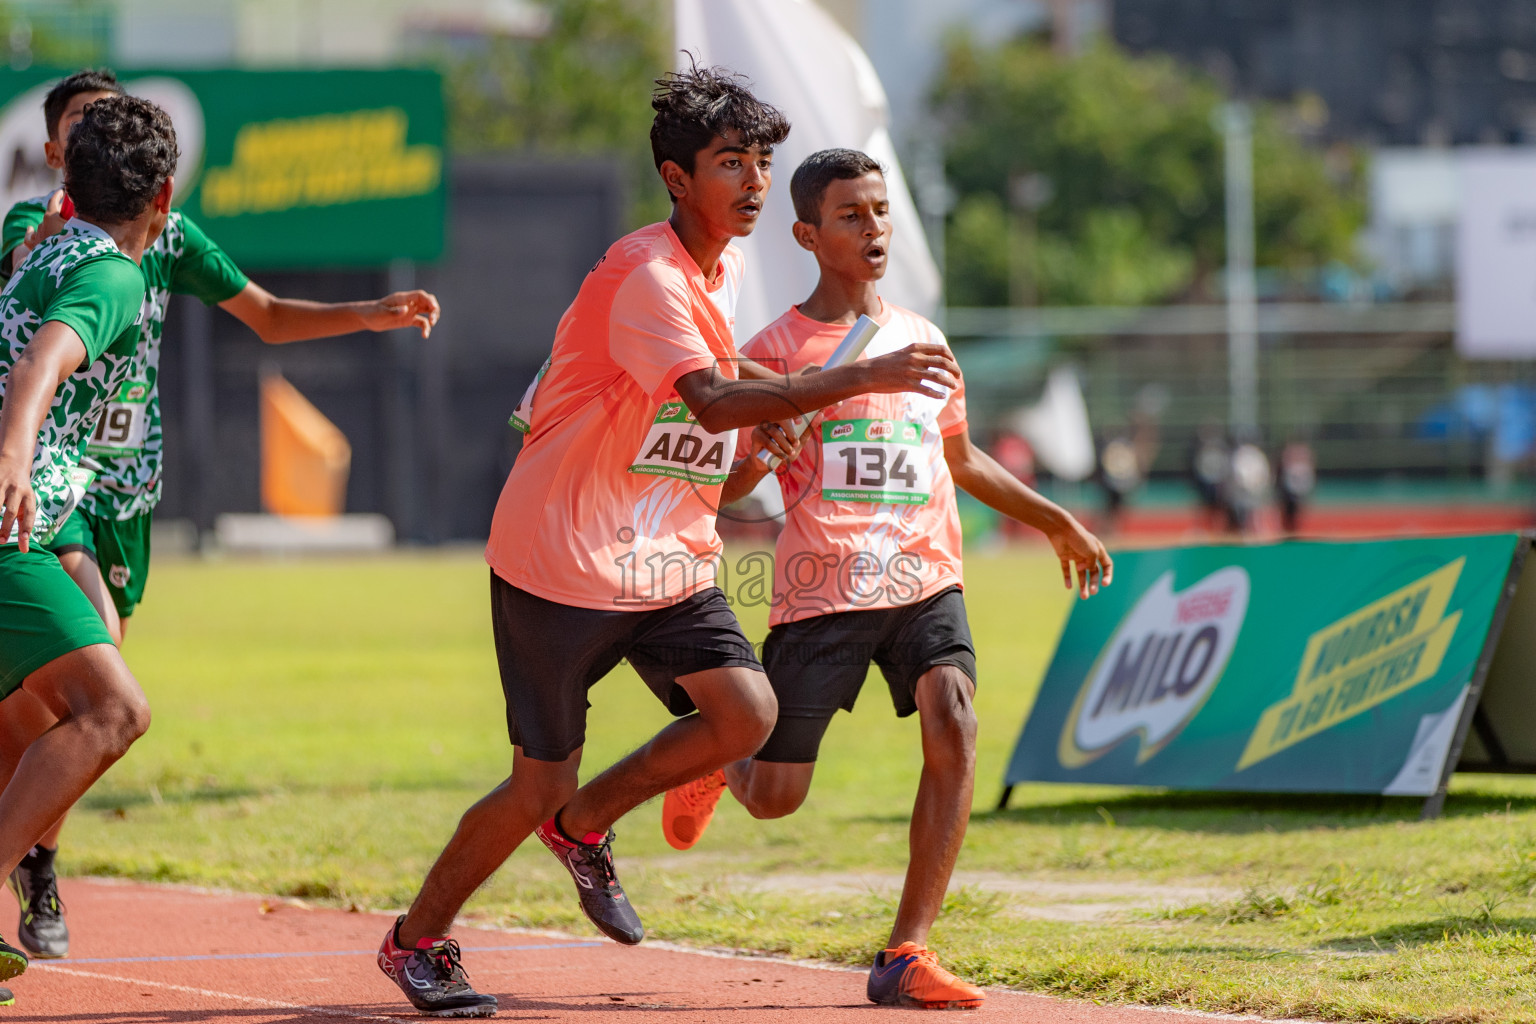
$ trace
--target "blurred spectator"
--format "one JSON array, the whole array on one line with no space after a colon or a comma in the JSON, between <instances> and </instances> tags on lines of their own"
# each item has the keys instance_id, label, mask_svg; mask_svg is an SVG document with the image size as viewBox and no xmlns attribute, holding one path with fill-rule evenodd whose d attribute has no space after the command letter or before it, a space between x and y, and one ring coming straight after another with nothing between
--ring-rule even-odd
<instances>
[{"instance_id":1,"label":"blurred spectator","mask_svg":"<svg viewBox=\"0 0 1536 1024\"><path fill-rule=\"evenodd\" d=\"M991 453L995 461L1016 478L1027 486L1034 487L1036 483L1036 471L1034 450L1027 440L1018 434L1007 430L999 433L994 442Z\"/></svg>"},{"instance_id":2,"label":"blurred spectator","mask_svg":"<svg viewBox=\"0 0 1536 1024\"><path fill-rule=\"evenodd\" d=\"M1133 438L1120 434L1110 438L1101 449L1099 463L1099 480L1105 491L1108 526L1110 532L1119 532L1125 504L1129 498L1141 485L1144 479L1141 465Z\"/></svg>"},{"instance_id":3,"label":"blurred spectator","mask_svg":"<svg viewBox=\"0 0 1536 1024\"><path fill-rule=\"evenodd\" d=\"M1298 533L1301 508L1314 491L1316 483L1315 457L1310 445L1302 441L1293 440L1285 445L1280 455L1277 479L1283 530L1288 536Z\"/></svg>"},{"instance_id":4,"label":"blurred spectator","mask_svg":"<svg viewBox=\"0 0 1536 1024\"><path fill-rule=\"evenodd\" d=\"M1100 450L1098 478L1105 491L1108 529L1119 532L1127 503L1131 497L1148 479L1161 445L1160 420L1169 403L1169 393L1167 387L1156 382L1146 384L1138 390L1130 417L1129 430L1111 436Z\"/></svg>"},{"instance_id":5,"label":"blurred spectator","mask_svg":"<svg viewBox=\"0 0 1536 1024\"><path fill-rule=\"evenodd\" d=\"M1269 458L1255 441L1245 437L1236 440L1231 449L1230 466L1223 495L1229 530L1246 535L1256 527L1255 512L1267 503L1274 477Z\"/></svg>"},{"instance_id":6,"label":"blurred spectator","mask_svg":"<svg viewBox=\"0 0 1536 1024\"><path fill-rule=\"evenodd\" d=\"M1151 382L1141 387L1137 393L1131 419L1132 432L1131 437L1141 475L1144 479L1149 477L1161 446L1160 421L1172 398L1166 385L1158 382Z\"/></svg>"},{"instance_id":7,"label":"blurred spectator","mask_svg":"<svg viewBox=\"0 0 1536 1024\"><path fill-rule=\"evenodd\" d=\"M998 434L992 446L991 456L1008 472L1025 485L1033 488L1036 484L1036 467L1034 450L1027 440L1017 433L1005 430ZM999 531L1004 538L1011 541L1028 538L1036 534L1033 529L1018 521L1005 516L999 518Z\"/></svg>"},{"instance_id":8,"label":"blurred spectator","mask_svg":"<svg viewBox=\"0 0 1536 1024\"><path fill-rule=\"evenodd\" d=\"M1231 466L1231 449L1221 428L1213 423L1205 423L1197 430L1189 455L1188 470L1200 503L1206 529L1213 533L1221 531L1224 513L1224 493Z\"/></svg>"}]
</instances>

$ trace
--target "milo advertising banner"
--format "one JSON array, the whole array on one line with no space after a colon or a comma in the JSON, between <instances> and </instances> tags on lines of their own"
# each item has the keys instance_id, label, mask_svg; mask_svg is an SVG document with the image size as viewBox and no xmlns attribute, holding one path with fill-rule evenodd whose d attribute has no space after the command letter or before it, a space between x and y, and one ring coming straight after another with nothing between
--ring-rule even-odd
<instances>
[{"instance_id":1,"label":"milo advertising banner","mask_svg":"<svg viewBox=\"0 0 1536 1024\"><path fill-rule=\"evenodd\" d=\"M155 101L171 115L181 148L175 202L243 267L268 269L381 265L397 259L430 261L442 254L445 210L444 109L440 74L426 69L308 71L139 71L119 68L118 73L128 92ZM42 149L47 136L41 102L53 83L69 71L0 72L0 199L5 206L58 188L60 174L47 166Z\"/></svg>"},{"instance_id":2,"label":"milo advertising banner","mask_svg":"<svg viewBox=\"0 0 1536 1024\"><path fill-rule=\"evenodd\" d=\"M1475 712L1531 541L1515 534L1369 542L1308 542L1135 551L1116 556L1115 585L1074 607L1007 772L1006 782L1045 781L1146 785L1188 789L1368 793L1439 798L1475 716L1481 733L1517 740L1536 730L1532 717L1497 722ZM1493 683L1512 694L1536 692L1536 666L1507 656ZM1536 707L1536 696L1517 697L1510 706ZM1487 743L1477 743L1480 758L1489 762ZM1522 770L1506 756L1500 770Z\"/></svg>"}]
</instances>

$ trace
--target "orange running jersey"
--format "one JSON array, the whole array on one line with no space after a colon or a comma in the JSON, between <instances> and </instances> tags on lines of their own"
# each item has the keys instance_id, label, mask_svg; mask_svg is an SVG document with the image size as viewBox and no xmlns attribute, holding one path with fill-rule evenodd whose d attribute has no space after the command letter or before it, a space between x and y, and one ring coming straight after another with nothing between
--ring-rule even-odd
<instances>
[{"instance_id":1,"label":"orange running jersey","mask_svg":"<svg viewBox=\"0 0 1536 1024\"><path fill-rule=\"evenodd\" d=\"M559 324L549 363L532 396L531 429L497 503L485 559L498 575L520 589L558 603L594 609L639 610L670 605L714 584L721 543L715 528L720 489L734 458L735 430L712 436L698 425L674 390L677 378L712 365L735 380L734 310L743 268L740 250L727 246L712 288L666 221L640 229L616 242L590 272Z\"/></svg>"},{"instance_id":2,"label":"orange running jersey","mask_svg":"<svg viewBox=\"0 0 1536 1024\"><path fill-rule=\"evenodd\" d=\"M800 458L777 471L786 509L784 527L777 540L770 626L835 612L914 604L962 582L961 533L954 486L943 452L943 438L967 429L963 381L945 400L913 394L865 394L825 409L814 419ZM808 364L822 365L849 328L811 320L795 307L745 344L742 355L793 374ZM880 328L862 358L872 358L921 342L948 343L935 324L907 310L885 303ZM736 457L746 456L751 432L743 431Z\"/></svg>"}]
</instances>

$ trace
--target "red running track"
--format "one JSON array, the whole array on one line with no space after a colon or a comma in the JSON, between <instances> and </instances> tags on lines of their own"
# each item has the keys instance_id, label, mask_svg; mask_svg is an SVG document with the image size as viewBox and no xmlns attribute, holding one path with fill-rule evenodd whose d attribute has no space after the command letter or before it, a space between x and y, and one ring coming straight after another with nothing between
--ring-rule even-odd
<instances>
[{"instance_id":1,"label":"red running track","mask_svg":"<svg viewBox=\"0 0 1536 1024\"><path fill-rule=\"evenodd\" d=\"M290 1024L312 1021L422 1021L375 966L373 954L392 919L385 914L309 908L256 897L88 880L65 880L61 885L72 933L71 958L35 964L11 983L17 1005L0 1009L0 1024ZM652 945L628 948L595 937L538 935L466 928L457 933L473 983L502 1001L497 1020L592 1024L769 1024L909 1021L915 1011L874 1008L864 998L864 973L760 958L702 953ZM995 990L974 1017L1034 1024L1172 1024L1184 1020L1236 1019L1166 1010L1108 1007Z\"/></svg>"}]
</instances>

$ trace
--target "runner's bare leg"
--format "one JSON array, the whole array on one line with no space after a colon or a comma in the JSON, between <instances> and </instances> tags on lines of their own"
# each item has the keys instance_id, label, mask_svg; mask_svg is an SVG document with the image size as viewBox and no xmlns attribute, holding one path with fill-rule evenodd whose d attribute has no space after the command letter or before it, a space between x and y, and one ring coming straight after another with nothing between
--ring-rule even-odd
<instances>
[{"instance_id":1,"label":"runner's bare leg","mask_svg":"<svg viewBox=\"0 0 1536 1024\"><path fill-rule=\"evenodd\" d=\"M676 682L688 692L699 712L670 723L652 739L581 787L560 812L560 825L567 835L580 836L589 832L605 833L617 819L638 805L668 790L754 753L770 734L777 714L777 704L766 675L759 669L736 666L713 669L679 677Z\"/></svg>"},{"instance_id":2,"label":"runner's bare leg","mask_svg":"<svg viewBox=\"0 0 1536 1024\"><path fill-rule=\"evenodd\" d=\"M502 865L528 836L566 803L576 791L582 752L580 748L562 762L542 761L524 756L522 747L515 747L512 775L466 811L449 842L433 866L399 930L401 945L411 949L423 937L437 938L449 934L454 919L473 893Z\"/></svg>"},{"instance_id":3,"label":"runner's bare leg","mask_svg":"<svg viewBox=\"0 0 1536 1024\"><path fill-rule=\"evenodd\" d=\"M920 678L915 691L920 718L924 763L909 831L910 860L888 949L909 941L926 946L929 931L940 912L968 824L974 789L976 718L973 705L974 683L958 668L946 665L933 667Z\"/></svg>"},{"instance_id":4,"label":"runner's bare leg","mask_svg":"<svg viewBox=\"0 0 1536 1024\"><path fill-rule=\"evenodd\" d=\"M100 643L63 654L30 675L22 685L59 719L27 748L0 797L0 879L9 875L38 840L148 728L151 715L146 697L114 646Z\"/></svg>"}]
</instances>

